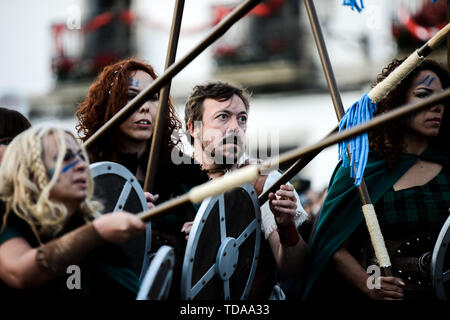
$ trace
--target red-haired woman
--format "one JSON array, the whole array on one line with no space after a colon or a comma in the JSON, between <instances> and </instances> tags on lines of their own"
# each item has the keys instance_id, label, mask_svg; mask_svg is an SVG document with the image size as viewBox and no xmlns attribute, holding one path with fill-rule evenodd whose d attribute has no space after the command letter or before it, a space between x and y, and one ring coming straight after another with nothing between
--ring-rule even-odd
<instances>
[{"instance_id":1,"label":"red-haired woman","mask_svg":"<svg viewBox=\"0 0 450 320\"><path fill-rule=\"evenodd\" d=\"M77 131L84 142L90 137L130 101L153 82L157 76L152 66L136 59L126 59L104 68L90 88L86 100L81 103L76 113L78 120ZM89 151L92 162L103 161L111 161L119 163L127 167L141 183L145 177L158 103L158 94L154 94L118 127L110 131L92 145ZM148 200L161 202L185 193L192 187L208 180L206 175L194 161L181 152L179 146L180 139L173 139L182 125L176 114L173 103L169 98L169 107L161 145L158 169L155 177L154 190L155 196L146 194ZM166 244L175 248L178 263L176 267L174 283L181 274L181 269L186 241L180 230L185 222L192 221L195 216L196 210L192 205L152 220L152 251L156 251L160 246ZM172 154L177 155L177 160L183 159L181 164L172 162Z\"/></svg>"},{"instance_id":2,"label":"red-haired woman","mask_svg":"<svg viewBox=\"0 0 450 320\"><path fill-rule=\"evenodd\" d=\"M78 120L77 131L84 142L89 138L128 103L157 78L153 68L149 65L134 59L120 61L110 66L105 67L96 80L91 86L86 100L81 103L76 113ZM158 105L158 92L149 98L145 103L116 129L99 139L88 151L93 162L102 161L114 161L127 167L140 181L144 180L154 123ZM166 120L161 156L168 158L171 150L177 143L172 140L172 134L182 126L177 117L171 99L169 99L169 115Z\"/></svg>"}]
</instances>

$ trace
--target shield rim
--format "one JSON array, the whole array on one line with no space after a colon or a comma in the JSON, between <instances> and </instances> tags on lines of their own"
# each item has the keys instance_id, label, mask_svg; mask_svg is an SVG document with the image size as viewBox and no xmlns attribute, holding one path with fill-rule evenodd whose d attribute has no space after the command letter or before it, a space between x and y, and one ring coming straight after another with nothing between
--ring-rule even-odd
<instances>
[{"instance_id":1,"label":"shield rim","mask_svg":"<svg viewBox=\"0 0 450 320\"><path fill-rule=\"evenodd\" d=\"M437 280L442 280L444 259L445 259L449 245L450 239L450 216L449 216L441 229L435 245L433 250L431 268L431 278L433 287L435 291L436 297L440 300L448 300L448 297L445 291L443 286L443 282Z\"/></svg>"},{"instance_id":2,"label":"shield rim","mask_svg":"<svg viewBox=\"0 0 450 320\"><path fill-rule=\"evenodd\" d=\"M171 266L168 273L165 276L164 286L161 289L158 300L166 300L168 296L173 275L173 270L175 263L175 256L173 247L164 245L159 248L154 257L141 283L140 289L139 289L136 300L148 300L148 294L151 290L159 270L161 266L164 262L169 261Z\"/></svg>"},{"instance_id":3,"label":"shield rim","mask_svg":"<svg viewBox=\"0 0 450 320\"><path fill-rule=\"evenodd\" d=\"M120 176L126 180L131 186L131 188L135 190L140 201L143 211L145 211L147 207L147 202L142 188L137 179L127 168L120 164L114 162L106 161L97 162L90 164L91 175L93 179L100 175L113 173ZM107 166L111 166L111 169L108 169ZM113 212L117 211L115 207Z\"/></svg>"},{"instance_id":4,"label":"shield rim","mask_svg":"<svg viewBox=\"0 0 450 320\"><path fill-rule=\"evenodd\" d=\"M196 248L203 228L202 220L206 220L215 204L218 202L220 206L224 206L224 194L220 194L219 196L206 198L202 203L195 217L187 244L183 262L181 286L181 299L188 300L196 297L191 297L192 288L192 271L193 265L190 261L191 257L195 257ZM243 300L248 297L255 274L258 261L261 238L261 214L259 201L254 188L252 184L249 183L238 187L243 189L249 194L255 209L254 212L256 216L247 226L247 229L256 219L256 230L254 252L250 271L244 291L239 299ZM224 239L223 236L223 229L220 227L221 237L221 244ZM225 224L225 221L219 222Z\"/></svg>"},{"instance_id":5,"label":"shield rim","mask_svg":"<svg viewBox=\"0 0 450 320\"><path fill-rule=\"evenodd\" d=\"M148 207L144 192L136 177L124 166L120 164L114 162L108 161L102 161L98 162L92 163L89 166L91 172L91 176L93 180L98 176L105 174L115 174L123 178L131 185L131 189L134 189L136 193L141 205L142 211L146 211ZM150 264L150 260L147 253L151 251L151 241L152 237L151 222L148 222L146 228L146 233L145 238L146 238L144 258L142 263L141 272L139 278L142 281ZM118 203L116 203L116 206L113 212L116 212ZM95 182L94 184L94 190L95 188Z\"/></svg>"}]
</instances>

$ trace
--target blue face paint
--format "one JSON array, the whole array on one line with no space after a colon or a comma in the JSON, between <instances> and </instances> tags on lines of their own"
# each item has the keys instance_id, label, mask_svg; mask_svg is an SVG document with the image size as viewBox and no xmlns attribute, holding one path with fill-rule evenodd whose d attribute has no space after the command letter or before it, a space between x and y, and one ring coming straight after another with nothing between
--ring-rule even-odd
<instances>
[{"instance_id":1,"label":"blue face paint","mask_svg":"<svg viewBox=\"0 0 450 320\"><path fill-rule=\"evenodd\" d=\"M431 83L435 80L435 77L432 77L427 86L430 87Z\"/></svg>"},{"instance_id":2,"label":"blue face paint","mask_svg":"<svg viewBox=\"0 0 450 320\"><path fill-rule=\"evenodd\" d=\"M421 84L425 83L425 81L431 76L427 75L421 82L419 82L417 86L421 85Z\"/></svg>"},{"instance_id":3,"label":"blue face paint","mask_svg":"<svg viewBox=\"0 0 450 320\"><path fill-rule=\"evenodd\" d=\"M66 172L76 165L80 160L81 159L77 159L73 161L73 162L62 168L62 173L65 173Z\"/></svg>"},{"instance_id":4,"label":"blue face paint","mask_svg":"<svg viewBox=\"0 0 450 320\"><path fill-rule=\"evenodd\" d=\"M138 87L139 87L139 82L141 81L137 80L136 81L135 86Z\"/></svg>"},{"instance_id":5,"label":"blue face paint","mask_svg":"<svg viewBox=\"0 0 450 320\"><path fill-rule=\"evenodd\" d=\"M129 86L133 86L133 81L135 80L131 77L129 80Z\"/></svg>"},{"instance_id":6,"label":"blue face paint","mask_svg":"<svg viewBox=\"0 0 450 320\"><path fill-rule=\"evenodd\" d=\"M65 173L66 172L76 165L80 160L81 159L75 159L73 162L67 165L62 168L61 173ZM49 178L51 179L54 173L55 169L53 167L49 169Z\"/></svg>"}]
</instances>

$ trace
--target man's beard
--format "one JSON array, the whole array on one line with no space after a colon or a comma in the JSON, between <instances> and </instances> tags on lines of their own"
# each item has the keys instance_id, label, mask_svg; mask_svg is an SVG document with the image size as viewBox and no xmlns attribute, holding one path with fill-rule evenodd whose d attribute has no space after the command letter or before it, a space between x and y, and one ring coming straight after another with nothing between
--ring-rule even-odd
<instances>
[{"instance_id":1,"label":"man's beard","mask_svg":"<svg viewBox=\"0 0 450 320\"><path fill-rule=\"evenodd\" d=\"M234 135L229 135L223 138L219 145L214 146L213 142L207 141L202 141L203 159L204 166L209 172L213 172L224 171L228 170L235 164L236 164L243 152L243 142L238 135L232 134ZM232 144L236 145L232 147L228 147L226 151L225 151L223 146L227 144Z\"/></svg>"}]
</instances>

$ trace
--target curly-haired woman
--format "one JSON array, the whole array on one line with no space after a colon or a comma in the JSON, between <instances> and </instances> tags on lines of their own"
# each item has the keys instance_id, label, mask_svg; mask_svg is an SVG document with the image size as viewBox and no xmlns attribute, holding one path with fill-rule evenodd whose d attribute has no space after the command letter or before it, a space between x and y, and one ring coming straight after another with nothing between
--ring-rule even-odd
<instances>
[{"instance_id":1,"label":"curly-haired woman","mask_svg":"<svg viewBox=\"0 0 450 320\"><path fill-rule=\"evenodd\" d=\"M120 61L104 68L90 88L87 97L80 105L76 113L78 119L77 130L83 141L89 138L128 103L157 78L156 74L151 66L135 59L129 59ZM145 102L128 118L116 129L109 132L93 144L89 151L92 162L103 161L112 161L120 163L127 167L140 181L144 181L147 165L148 155L158 104L158 92ZM182 126L177 117L171 100L169 98L168 114L163 139L161 157L170 157L170 151L177 143L172 140L172 134Z\"/></svg>"},{"instance_id":2,"label":"curly-haired woman","mask_svg":"<svg viewBox=\"0 0 450 320\"><path fill-rule=\"evenodd\" d=\"M78 120L77 130L82 139L86 140L91 136L130 101L153 82L157 76L152 66L136 59L123 60L104 68L96 80L91 86L86 100L81 103L76 113ZM145 177L155 121L158 105L158 94L155 94L117 128L109 132L92 146L89 152L92 162L103 161L111 161L119 163L128 168L142 184ZM180 139L175 137L182 125L176 114L171 97L162 140L158 166L153 189L155 196L147 194L148 200L161 202L185 193L192 187L207 181L208 177L192 159L181 152ZM175 248L176 260L174 287L180 277L183 258L186 241L181 231L184 223L194 219L197 210L192 206L187 206L181 209L159 217L152 220L152 251L156 251L161 245L169 245ZM171 161L174 154L177 161Z\"/></svg>"},{"instance_id":3,"label":"curly-haired woman","mask_svg":"<svg viewBox=\"0 0 450 320\"><path fill-rule=\"evenodd\" d=\"M379 286L374 283L365 269L376 262L363 217L357 193L349 174L349 168L337 167L330 182L330 188L322 209L317 228L311 243L312 265L304 296L311 298L329 294L334 297L368 297L372 299L412 299L433 298L429 272L431 255L437 236L449 213L450 201L450 146L448 140L450 125L450 112L444 109L444 104L437 104L411 116L382 127L369 133L371 151L364 176L370 193L391 260L393 272L393 277L380 276ZM450 77L447 71L433 60L425 60L379 103L376 114L384 113L404 104L417 102L450 86ZM373 86L393 71L402 61L394 59L382 72Z\"/></svg>"},{"instance_id":4,"label":"curly-haired woman","mask_svg":"<svg viewBox=\"0 0 450 320\"><path fill-rule=\"evenodd\" d=\"M33 294L41 298L47 294L54 296L69 295L110 296L135 297L138 286L138 279L123 262L112 244L121 242L145 230L145 225L136 216L124 212L99 216L98 210L102 204L92 200L93 184L88 168L88 164L85 151L70 132L51 127L35 127L27 130L16 137L8 147L0 168L0 215L2 223L0 231L0 289L12 294L22 295ZM68 267L72 265L78 266L78 280L69 281L70 271Z\"/></svg>"}]
</instances>

